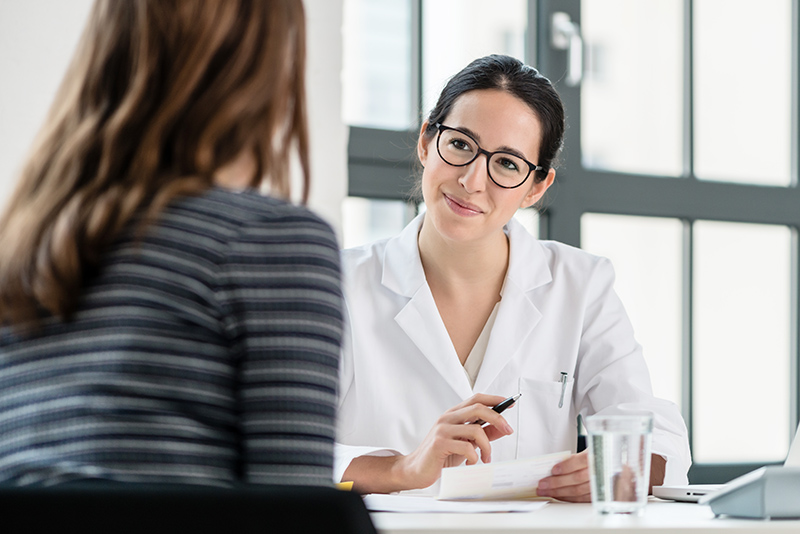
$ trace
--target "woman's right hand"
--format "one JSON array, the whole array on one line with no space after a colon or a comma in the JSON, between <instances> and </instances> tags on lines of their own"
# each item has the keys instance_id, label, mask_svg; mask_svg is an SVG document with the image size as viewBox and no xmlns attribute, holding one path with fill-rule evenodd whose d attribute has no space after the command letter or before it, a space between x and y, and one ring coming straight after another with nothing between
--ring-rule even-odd
<instances>
[{"instance_id":1,"label":"woman's right hand","mask_svg":"<svg viewBox=\"0 0 800 534\"><path fill-rule=\"evenodd\" d=\"M479 458L485 463L491 462L491 441L513 433L513 429L503 417L491 408L502 401L504 397L493 395L477 394L443 413L419 446L411 453L397 459L392 468L404 487L397 489L415 489L428 487L440 477L443 468L460 465L465 459L468 466L477 463ZM470 424L480 419L486 421L484 425Z\"/></svg>"}]
</instances>

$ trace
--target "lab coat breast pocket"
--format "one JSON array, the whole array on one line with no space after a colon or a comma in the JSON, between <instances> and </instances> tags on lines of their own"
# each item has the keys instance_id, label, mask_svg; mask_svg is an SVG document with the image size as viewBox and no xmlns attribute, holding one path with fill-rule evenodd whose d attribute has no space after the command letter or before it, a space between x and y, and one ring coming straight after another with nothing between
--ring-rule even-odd
<instances>
[{"instance_id":1,"label":"lab coat breast pocket","mask_svg":"<svg viewBox=\"0 0 800 534\"><path fill-rule=\"evenodd\" d=\"M576 417L572 404L572 395L574 383L572 377L567 377L567 382L520 378L519 390L522 394L518 408L517 445L517 458L526 458L566 450L575 451L577 439Z\"/></svg>"}]
</instances>

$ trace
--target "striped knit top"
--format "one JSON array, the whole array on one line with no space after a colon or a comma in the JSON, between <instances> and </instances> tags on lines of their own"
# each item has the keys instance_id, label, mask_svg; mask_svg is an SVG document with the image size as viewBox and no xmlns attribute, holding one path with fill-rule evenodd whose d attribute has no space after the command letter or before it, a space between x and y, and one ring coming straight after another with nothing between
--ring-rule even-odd
<instances>
[{"instance_id":1,"label":"striped knit top","mask_svg":"<svg viewBox=\"0 0 800 534\"><path fill-rule=\"evenodd\" d=\"M329 226L305 209L251 192L238 193L216 188L200 196L175 200L140 240L134 226L111 247L95 277L87 282L77 312L68 323L46 318L43 328L32 337L19 338L7 329L0 330L0 482L20 485L49 484L86 479L227 486L240 483L331 485L338 367L343 321L338 244Z\"/></svg>"}]
</instances>

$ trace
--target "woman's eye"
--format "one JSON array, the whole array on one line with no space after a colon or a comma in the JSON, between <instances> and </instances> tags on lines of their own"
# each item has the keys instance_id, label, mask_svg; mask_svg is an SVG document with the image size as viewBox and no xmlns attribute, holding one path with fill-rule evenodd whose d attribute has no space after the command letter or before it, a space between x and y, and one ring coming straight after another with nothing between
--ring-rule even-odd
<instances>
[{"instance_id":1,"label":"woman's eye","mask_svg":"<svg viewBox=\"0 0 800 534\"><path fill-rule=\"evenodd\" d=\"M451 145L455 147L456 149L461 150L471 150L470 145L466 142L462 140L458 139L454 139L451 141Z\"/></svg>"},{"instance_id":2,"label":"woman's eye","mask_svg":"<svg viewBox=\"0 0 800 534\"><path fill-rule=\"evenodd\" d=\"M499 164L505 169L511 171L518 171L519 169L518 165L513 161L507 158L502 158L499 160Z\"/></svg>"}]
</instances>

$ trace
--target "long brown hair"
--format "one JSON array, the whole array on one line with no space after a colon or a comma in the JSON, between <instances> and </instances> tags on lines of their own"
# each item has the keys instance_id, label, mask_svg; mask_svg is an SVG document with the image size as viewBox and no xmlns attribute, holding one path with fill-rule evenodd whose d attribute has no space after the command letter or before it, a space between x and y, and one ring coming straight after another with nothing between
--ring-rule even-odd
<instances>
[{"instance_id":1,"label":"long brown hair","mask_svg":"<svg viewBox=\"0 0 800 534\"><path fill-rule=\"evenodd\" d=\"M289 164L295 147L303 173L303 202L307 200L309 177L305 92L305 28L302 0L97 0L74 56L0 223L0 325L34 324L43 309L60 318L68 317L78 298L85 278L112 240L142 210L151 223L167 203L179 195L198 194L213 186L214 173L244 153L252 155L256 168L249 186L268 186L273 194L289 197Z\"/></svg>"}]
</instances>

